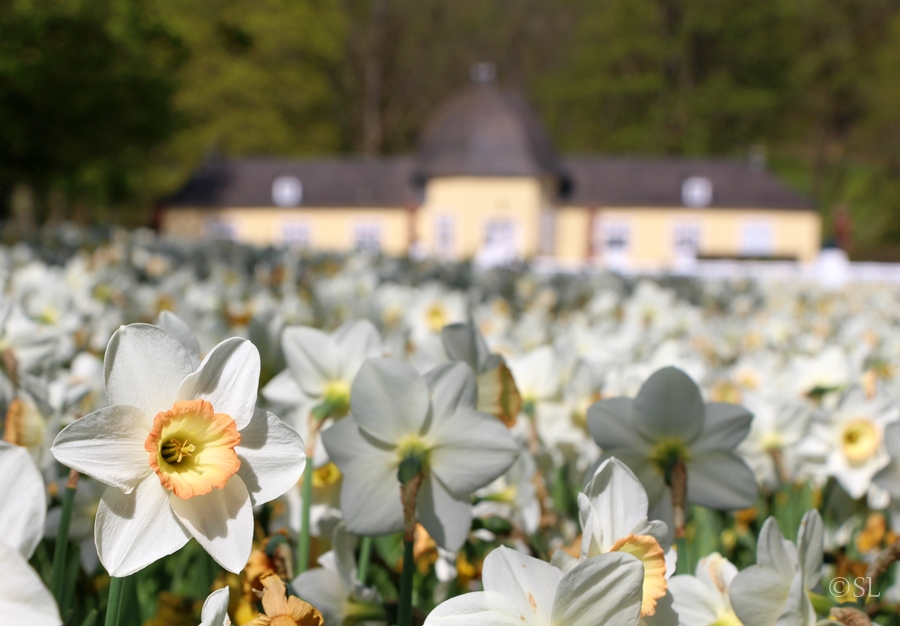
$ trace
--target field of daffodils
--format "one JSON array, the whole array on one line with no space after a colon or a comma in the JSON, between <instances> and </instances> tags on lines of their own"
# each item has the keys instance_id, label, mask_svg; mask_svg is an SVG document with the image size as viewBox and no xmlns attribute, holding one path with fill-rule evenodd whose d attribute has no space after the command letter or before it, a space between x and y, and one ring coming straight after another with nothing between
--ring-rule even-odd
<instances>
[{"instance_id":1,"label":"field of daffodils","mask_svg":"<svg viewBox=\"0 0 900 626\"><path fill-rule=\"evenodd\" d=\"M0 251L0 625L270 626L776 626L900 625L900 289L873 285L829 291L811 284L705 281L678 278L628 279L600 273L553 275L521 267L476 270L467 265L245 247L225 242L173 243L140 231L98 239L64 229Z\"/></svg>"}]
</instances>

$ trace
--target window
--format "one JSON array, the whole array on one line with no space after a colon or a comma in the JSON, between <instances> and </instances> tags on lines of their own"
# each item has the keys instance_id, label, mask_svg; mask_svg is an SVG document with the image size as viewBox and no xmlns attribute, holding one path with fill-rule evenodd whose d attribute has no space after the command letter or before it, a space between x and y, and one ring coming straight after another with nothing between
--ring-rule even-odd
<instances>
[{"instance_id":1,"label":"window","mask_svg":"<svg viewBox=\"0 0 900 626\"><path fill-rule=\"evenodd\" d=\"M300 247L309 247L311 239L310 232L310 227L308 223L302 222L286 222L283 226L282 232L283 236L283 241L286 245Z\"/></svg>"},{"instance_id":2,"label":"window","mask_svg":"<svg viewBox=\"0 0 900 626\"><path fill-rule=\"evenodd\" d=\"M232 240L236 239L236 227L233 223L216 218L209 218L204 225L204 233L207 238L222 240Z\"/></svg>"},{"instance_id":3,"label":"window","mask_svg":"<svg viewBox=\"0 0 900 626\"><path fill-rule=\"evenodd\" d=\"M491 219L485 223L485 243L480 256L484 262L495 264L508 263L517 257L516 225L512 220L502 219Z\"/></svg>"},{"instance_id":4,"label":"window","mask_svg":"<svg viewBox=\"0 0 900 626\"><path fill-rule=\"evenodd\" d=\"M603 222L603 237L602 241L604 251L609 252L624 252L628 250L629 246L629 241L630 229L628 224L619 222Z\"/></svg>"},{"instance_id":5,"label":"window","mask_svg":"<svg viewBox=\"0 0 900 626\"><path fill-rule=\"evenodd\" d=\"M281 207L293 207L299 205L302 199L303 191L302 185L299 179L291 176L283 176L275 179L272 184L272 200L275 205Z\"/></svg>"},{"instance_id":6,"label":"window","mask_svg":"<svg viewBox=\"0 0 900 626\"><path fill-rule=\"evenodd\" d=\"M357 223L354 227L354 245L356 249L371 252L379 252L381 248L381 229L379 224L370 222L368 223Z\"/></svg>"},{"instance_id":7,"label":"window","mask_svg":"<svg viewBox=\"0 0 900 626\"><path fill-rule=\"evenodd\" d=\"M773 252L774 230L773 225L767 221L756 220L745 222L741 227L740 239L741 243L741 254L745 256L771 256Z\"/></svg>"},{"instance_id":8,"label":"window","mask_svg":"<svg viewBox=\"0 0 900 626\"><path fill-rule=\"evenodd\" d=\"M712 203L713 191L712 183L706 177L689 177L684 180L682 184L681 195L683 204L688 207L699 208L707 207Z\"/></svg>"},{"instance_id":9,"label":"window","mask_svg":"<svg viewBox=\"0 0 900 626\"><path fill-rule=\"evenodd\" d=\"M435 222L435 251L436 255L442 258L449 258L454 256L455 249L454 244L454 218L450 215L437 215Z\"/></svg>"},{"instance_id":10,"label":"window","mask_svg":"<svg viewBox=\"0 0 900 626\"><path fill-rule=\"evenodd\" d=\"M693 223L676 223L674 229L674 247L676 254L683 256L696 256L699 248L700 232L699 224Z\"/></svg>"}]
</instances>

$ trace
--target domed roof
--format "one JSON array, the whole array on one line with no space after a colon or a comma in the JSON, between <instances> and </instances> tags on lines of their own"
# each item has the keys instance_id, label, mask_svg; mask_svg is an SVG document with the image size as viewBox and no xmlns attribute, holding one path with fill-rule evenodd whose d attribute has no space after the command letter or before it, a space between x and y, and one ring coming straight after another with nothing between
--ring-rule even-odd
<instances>
[{"instance_id":1,"label":"domed roof","mask_svg":"<svg viewBox=\"0 0 900 626\"><path fill-rule=\"evenodd\" d=\"M560 173L559 159L546 132L537 117L520 96L501 91L492 82L473 84L444 103L426 124L420 138L418 161L419 174L425 178L437 176L532 176Z\"/></svg>"}]
</instances>

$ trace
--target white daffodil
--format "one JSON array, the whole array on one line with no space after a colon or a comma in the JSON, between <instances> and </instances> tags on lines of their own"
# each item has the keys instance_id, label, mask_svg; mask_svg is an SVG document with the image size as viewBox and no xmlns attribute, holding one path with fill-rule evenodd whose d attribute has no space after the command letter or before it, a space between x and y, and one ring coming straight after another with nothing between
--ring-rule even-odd
<instances>
[{"instance_id":1,"label":"white daffodil","mask_svg":"<svg viewBox=\"0 0 900 626\"><path fill-rule=\"evenodd\" d=\"M730 584L739 571L734 565L718 553L712 553L698 561L695 575L683 575L673 576L669 581L669 587L674 599L674 604L681 626L742 626L740 621L732 608L729 593Z\"/></svg>"},{"instance_id":2,"label":"white daffodil","mask_svg":"<svg viewBox=\"0 0 900 626\"><path fill-rule=\"evenodd\" d=\"M322 555L318 560L321 567L303 572L292 583L292 587L300 597L315 607L321 613L324 620L324 626L341 626L346 622L355 623L363 620L373 626L385 623L385 616L381 598L376 590L365 586L358 580L356 563L353 553L354 543L343 524L339 524L335 527L332 539L332 550Z\"/></svg>"},{"instance_id":3,"label":"white daffodil","mask_svg":"<svg viewBox=\"0 0 900 626\"><path fill-rule=\"evenodd\" d=\"M529 415L534 415L537 403L556 399L560 389L560 369L558 360L555 352L551 346L542 346L522 355L509 359L509 367L512 372L522 399L524 412Z\"/></svg>"},{"instance_id":4,"label":"white daffodil","mask_svg":"<svg viewBox=\"0 0 900 626\"><path fill-rule=\"evenodd\" d=\"M296 433L275 416L255 408L260 359L253 344L235 337L217 345L194 372L190 355L176 339L157 326L135 324L120 328L111 339L104 359L106 390L111 405L85 416L62 430L51 448L58 461L108 485L101 500L95 525L95 539L100 560L112 576L124 577L181 548L193 536L223 568L239 573L250 555L253 529L252 506L274 499L296 483L304 468L303 442Z\"/></svg>"},{"instance_id":5,"label":"white daffodil","mask_svg":"<svg viewBox=\"0 0 900 626\"><path fill-rule=\"evenodd\" d=\"M588 413L590 433L607 456L614 456L629 466L645 488L652 508L668 495L671 472L677 463L683 463L687 473L686 502L718 509L741 509L754 505L757 494L757 484L752 472L733 450L748 434L752 417L742 406L724 403L704 403L697 385L682 371L669 367L657 371L647 379L634 399L616 398L600 401L591 406Z\"/></svg>"},{"instance_id":6,"label":"white daffodil","mask_svg":"<svg viewBox=\"0 0 900 626\"><path fill-rule=\"evenodd\" d=\"M476 410L477 392L475 375L467 365L457 362L436 367L423 378L410 366L395 359L369 359L359 370L351 392L351 419L341 420L322 433L327 452L344 475L341 502L347 529L358 535L383 535L403 530L405 517L401 503L398 471L401 461L411 458L420 464L423 480L418 494L416 516L439 546L454 552L462 546L468 534L472 516L471 494L505 472L513 464L519 449L506 427L496 419Z\"/></svg>"},{"instance_id":7,"label":"white daffodil","mask_svg":"<svg viewBox=\"0 0 900 626\"><path fill-rule=\"evenodd\" d=\"M885 426L900 421L900 409L886 398L867 399L861 389L855 388L843 397L835 409L812 423L808 435L798 446L798 452L804 459L811 472L824 478L832 475L853 499L858 499L868 494L878 500L881 495L877 485L873 491L872 480L876 473L888 464L890 459L885 444ZM882 508L887 503L879 502L872 508Z\"/></svg>"},{"instance_id":8,"label":"white daffodil","mask_svg":"<svg viewBox=\"0 0 900 626\"><path fill-rule=\"evenodd\" d=\"M225 587L212 592L204 602L201 612L201 622L200 626L231 626L232 623L227 613L230 597L229 587Z\"/></svg>"},{"instance_id":9,"label":"white daffodil","mask_svg":"<svg viewBox=\"0 0 900 626\"><path fill-rule=\"evenodd\" d=\"M37 573L28 563L42 537L46 508L44 484L40 473L25 449L0 441L0 527L3 531L0 541L0 569L3 573L3 581L0 585L0 610L4 623L38 626L56 626L62 624L56 601Z\"/></svg>"},{"instance_id":10,"label":"white daffodil","mask_svg":"<svg viewBox=\"0 0 900 626\"><path fill-rule=\"evenodd\" d=\"M285 328L282 334L282 347L288 367L270 381L261 393L270 403L292 409L287 421L307 440L316 440L309 435L318 429L323 419L344 417L349 409L351 385L361 365L368 357L381 356L383 350L381 338L375 326L369 320L357 320L344 323L331 335L313 327L299 326ZM315 457L318 466L328 462L327 454L317 446Z\"/></svg>"},{"instance_id":11,"label":"white daffodil","mask_svg":"<svg viewBox=\"0 0 900 626\"><path fill-rule=\"evenodd\" d=\"M760 532L757 545L757 564L738 573L731 582L729 596L733 610L744 626L771 626L785 624L792 626L810 626L816 623L816 614L808 592L819 584L822 573L824 533L822 519L816 510L805 513L799 528L797 545L783 537L774 518L767 519Z\"/></svg>"},{"instance_id":12,"label":"white daffodil","mask_svg":"<svg viewBox=\"0 0 900 626\"><path fill-rule=\"evenodd\" d=\"M678 620L672 608L672 597L667 591L667 577L674 569L674 551L670 551L671 543L667 526L663 521L648 521L648 503L647 496L640 482L626 465L612 457L599 466L589 483L578 497L579 515L583 531L580 558L576 560L562 550L554 551L552 563L564 571L569 571L579 563L601 554L620 552L630 554L641 561L644 573L642 595L641 618L651 625L676 625ZM671 565L667 567L667 551L671 554Z\"/></svg>"},{"instance_id":13,"label":"white daffodil","mask_svg":"<svg viewBox=\"0 0 900 626\"><path fill-rule=\"evenodd\" d=\"M808 403L788 397L782 398L754 393L743 393L743 403L754 415L749 434L737 449L749 464L760 483L771 489L775 489L784 481L792 481L798 477L799 463L797 447L806 434L809 426L812 409Z\"/></svg>"},{"instance_id":14,"label":"white daffodil","mask_svg":"<svg viewBox=\"0 0 900 626\"><path fill-rule=\"evenodd\" d=\"M449 599L436 607L425 620L425 626L635 626L639 622L643 573L640 561L625 553L604 554L582 562L566 573L549 564L505 547L498 547L485 558L482 576L484 591L468 593Z\"/></svg>"}]
</instances>

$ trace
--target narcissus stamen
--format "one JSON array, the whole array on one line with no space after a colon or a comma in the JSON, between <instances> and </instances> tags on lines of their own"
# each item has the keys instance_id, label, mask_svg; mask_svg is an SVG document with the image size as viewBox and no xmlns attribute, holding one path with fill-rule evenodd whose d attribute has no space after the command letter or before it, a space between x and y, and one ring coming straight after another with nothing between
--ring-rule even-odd
<instances>
[{"instance_id":1,"label":"narcissus stamen","mask_svg":"<svg viewBox=\"0 0 900 626\"><path fill-rule=\"evenodd\" d=\"M228 481L241 467L235 448L242 440L233 418L225 413L214 413L212 405L206 400L176 401L171 408L156 415L152 429L145 442L145 449L149 454L149 463L160 479L161 484L180 498L185 499L210 493L215 488L224 488Z\"/></svg>"}]
</instances>

